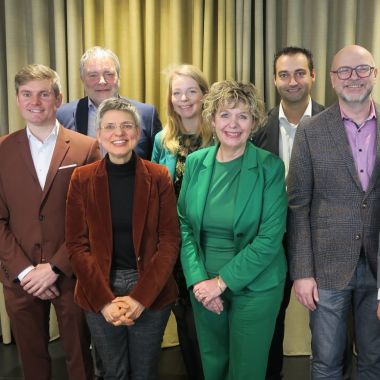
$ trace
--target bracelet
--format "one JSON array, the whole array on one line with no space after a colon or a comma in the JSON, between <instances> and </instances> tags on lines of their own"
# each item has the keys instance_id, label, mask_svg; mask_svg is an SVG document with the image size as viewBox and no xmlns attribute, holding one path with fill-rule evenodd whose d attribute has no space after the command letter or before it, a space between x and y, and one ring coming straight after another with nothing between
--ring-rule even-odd
<instances>
[{"instance_id":1,"label":"bracelet","mask_svg":"<svg viewBox=\"0 0 380 380\"><path fill-rule=\"evenodd\" d=\"M221 292L222 293L223 293L225 289L224 290L220 280L220 276L215 277L217 278L217 283L218 287Z\"/></svg>"}]
</instances>

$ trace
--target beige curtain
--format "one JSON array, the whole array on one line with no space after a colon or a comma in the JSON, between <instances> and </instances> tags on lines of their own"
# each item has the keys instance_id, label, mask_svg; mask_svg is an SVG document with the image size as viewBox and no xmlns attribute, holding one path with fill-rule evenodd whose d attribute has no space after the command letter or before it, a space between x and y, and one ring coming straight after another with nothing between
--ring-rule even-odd
<instances>
[{"instance_id":1,"label":"beige curtain","mask_svg":"<svg viewBox=\"0 0 380 380\"><path fill-rule=\"evenodd\" d=\"M83 96L83 91L79 76L79 60L84 50L95 45L105 46L115 51L121 62L121 94L156 105L164 122L165 116L166 83L161 71L171 63L192 63L202 69L211 83L217 80L234 78L255 83L263 95L268 109L274 106L278 101L272 78L273 74L272 64L274 52L285 45L297 45L307 47L313 52L317 76L313 92L315 100L328 105L335 101L329 80L329 67L333 54L344 45L356 43L363 45L373 53L376 62L380 63L380 24L375 21L380 19L380 1L376 0L101 0L0 0L0 70L0 135L23 128L23 123L17 112L13 82L15 73L25 64L35 62L43 63L54 67L60 75L66 100L71 100ZM307 354L310 350L310 338L308 328L308 313L292 299L287 315L286 324L285 351L290 354ZM0 296L0 316L4 341L9 335L9 324ZM374 100L380 100L380 90L377 85L374 92Z\"/></svg>"}]
</instances>

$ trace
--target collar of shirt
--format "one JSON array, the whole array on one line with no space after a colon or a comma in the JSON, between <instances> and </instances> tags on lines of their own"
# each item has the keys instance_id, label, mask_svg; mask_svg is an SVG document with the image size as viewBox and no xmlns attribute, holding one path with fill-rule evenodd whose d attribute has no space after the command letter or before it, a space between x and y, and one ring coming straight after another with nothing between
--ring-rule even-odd
<instances>
[{"instance_id":1,"label":"collar of shirt","mask_svg":"<svg viewBox=\"0 0 380 380\"><path fill-rule=\"evenodd\" d=\"M87 135L92 137L96 137L96 127L95 125L97 108L90 98L88 98L88 122Z\"/></svg>"},{"instance_id":2,"label":"collar of shirt","mask_svg":"<svg viewBox=\"0 0 380 380\"><path fill-rule=\"evenodd\" d=\"M374 103L372 99L370 106L370 108L368 116L361 125L356 124L352 119L347 116L341 108L340 109L342 121L343 121L346 127L347 123L344 122L347 121L348 121L355 125L358 130L362 128L367 122L368 121L373 119L376 120L377 118Z\"/></svg>"},{"instance_id":3,"label":"collar of shirt","mask_svg":"<svg viewBox=\"0 0 380 380\"><path fill-rule=\"evenodd\" d=\"M296 128L298 124L294 124L289 122L285 114L283 109L282 102L280 102L279 109L279 119L280 121L283 120L287 122L285 123L294 128ZM312 102L311 98L309 98L309 102L300 120L300 123L304 118L308 117L311 117L312 115Z\"/></svg>"},{"instance_id":4,"label":"collar of shirt","mask_svg":"<svg viewBox=\"0 0 380 380\"><path fill-rule=\"evenodd\" d=\"M92 109L90 110L95 110L95 112L97 108L91 99L88 97L88 106L89 110Z\"/></svg>"},{"instance_id":5,"label":"collar of shirt","mask_svg":"<svg viewBox=\"0 0 380 380\"><path fill-rule=\"evenodd\" d=\"M26 126L26 131L29 142L29 144L35 144L39 143L40 144L44 144L50 140L54 141L54 144L56 140L58 135L60 126L58 121L57 119L54 127L50 133L42 142L37 138L33 135L28 126Z\"/></svg>"}]
</instances>

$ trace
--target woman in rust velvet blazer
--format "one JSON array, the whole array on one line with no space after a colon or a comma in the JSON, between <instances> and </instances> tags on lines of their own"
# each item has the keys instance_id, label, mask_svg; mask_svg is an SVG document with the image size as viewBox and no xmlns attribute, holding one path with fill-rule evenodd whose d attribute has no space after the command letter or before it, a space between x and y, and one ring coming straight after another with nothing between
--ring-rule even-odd
<instances>
[{"instance_id":1,"label":"woman in rust velvet blazer","mask_svg":"<svg viewBox=\"0 0 380 380\"><path fill-rule=\"evenodd\" d=\"M99 107L97 113L98 140L108 153L104 159L74 171L69 190L67 203L66 240L71 262L77 278L75 300L85 310L94 345L104 367L104 379L155 379L162 338L172 304L177 297L177 289L172 273L178 252L179 238L175 196L171 179L165 167L140 159L133 151L139 137L139 116L126 99L112 98L103 102Z\"/></svg>"}]
</instances>

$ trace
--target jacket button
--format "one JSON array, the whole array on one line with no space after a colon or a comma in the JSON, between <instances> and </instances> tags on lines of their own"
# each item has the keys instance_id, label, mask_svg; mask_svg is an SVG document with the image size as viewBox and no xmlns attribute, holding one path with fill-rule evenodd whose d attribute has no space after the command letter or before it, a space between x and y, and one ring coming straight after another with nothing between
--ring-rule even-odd
<instances>
[{"instance_id":1,"label":"jacket button","mask_svg":"<svg viewBox=\"0 0 380 380\"><path fill-rule=\"evenodd\" d=\"M368 204L364 202L362 205L362 208L365 209L366 209L368 205L366 205Z\"/></svg>"},{"instance_id":2,"label":"jacket button","mask_svg":"<svg viewBox=\"0 0 380 380\"><path fill-rule=\"evenodd\" d=\"M139 263L142 259L142 257L140 256L139 257L138 255L137 260Z\"/></svg>"},{"instance_id":3,"label":"jacket button","mask_svg":"<svg viewBox=\"0 0 380 380\"><path fill-rule=\"evenodd\" d=\"M361 234L360 233L355 235L355 240L360 240L361 238Z\"/></svg>"},{"instance_id":4,"label":"jacket button","mask_svg":"<svg viewBox=\"0 0 380 380\"><path fill-rule=\"evenodd\" d=\"M42 221L44 220L44 215L40 214L39 216L39 220Z\"/></svg>"}]
</instances>

